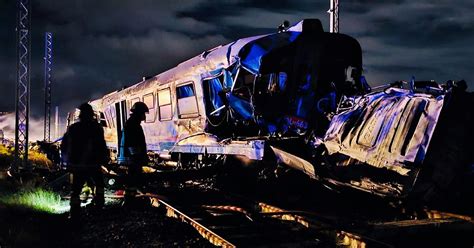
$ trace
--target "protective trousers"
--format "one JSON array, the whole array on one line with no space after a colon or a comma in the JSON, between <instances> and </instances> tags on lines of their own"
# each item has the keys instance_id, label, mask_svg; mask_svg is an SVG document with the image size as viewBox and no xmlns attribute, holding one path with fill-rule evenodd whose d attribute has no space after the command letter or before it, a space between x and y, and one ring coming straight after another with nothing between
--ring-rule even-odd
<instances>
[{"instance_id":1,"label":"protective trousers","mask_svg":"<svg viewBox=\"0 0 474 248\"><path fill-rule=\"evenodd\" d=\"M72 217L79 215L81 210L80 203L81 205L80 195L82 191L84 185L87 181L88 186L92 188L94 186L93 198L92 205L98 209L101 209L104 205L105 200L104 197L104 182L103 175L100 168L89 168L85 169L72 170L72 184L70 204L70 212Z\"/></svg>"},{"instance_id":2,"label":"protective trousers","mask_svg":"<svg viewBox=\"0 0 474 248\"><path fill-rule=\"evenodd\" d=\"M142 167L136 164L132 164L134 165L129 165L127 176L126 176L125 199L126 203L128 201L129 203L134 201L135 197L137 194L138 189L141 185L142 173Z\"/></svg>"}]
</instances>

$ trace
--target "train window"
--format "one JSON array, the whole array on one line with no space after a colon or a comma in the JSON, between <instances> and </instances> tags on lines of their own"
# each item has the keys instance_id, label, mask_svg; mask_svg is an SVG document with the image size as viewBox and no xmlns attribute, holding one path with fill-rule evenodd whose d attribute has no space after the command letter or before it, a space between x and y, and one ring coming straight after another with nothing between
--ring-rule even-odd
<instances>
[{"instance_id":1,"label":"train window","mask_svg":"<svg viewBox=\"0 0 474 248\"><path fill-rule=\"evenodd\" d=\"M278 72L280 73L275 73L269 74L269 78L268 83L267 92L271 94L275 94L276 93L285 91L286 87L287 79L287 74L284 72Z\"/></svg>"},{"instance_id":2,"label":"train window","mask_svg":"<svg viewBox=\"0 0 474 248\"><path fill-rule=\"evenodd\" d=\"M100 126L107 127L107 122L105 116L103 112L99 112L99 123L102 125Z\"/></svg>"},{"instance_id":3,"label":"train window","mask_svg":"<svg viewBox=\"0 0 474 248\"><path fill-rule=\"evenodd\" d=\"M251 96L253 93L254 89L254 85L255 75L252 74L246 70L242 68L240 68L238 72L237 77L234 84L233 91L233 95L237 96L248 101L250 101Z\"/></svg>"},{"instance_id":4,"label":"train window","mask_svg":"<svg viewBox=\"0 0 474 248\"><path fill-rule=\"evenodd\" d=\"M179 86L176 88L177 94L177 99L180 99L188 97L195 96L194 89L193 85L191 84L186 84L188 85Z\"/></svg>"},{"instance_id":5,"label":"train window","mask_svg":"<svg viewBox=\"0 0 474 248\"><path fill-rule=\"evenodd\" d=\"M112 110L111 107L109 107L105 109L105 116L109 124L109 127L113 128L115 127L115 123L114 122L112 112L111 114Z\"/></svg>"},{"instance_id":6,"label":"train window","mask_svg":"<svg viewBox=\"0 0 474 248\"><path fill-rule=\"evenodd\" d=\"M116 113L115 106L113 105L111 105L109 109L110 114L112 123L112 125L115 129L116 125Z\"/></svg>"},{"instance_id":7,"label":"train window","mask_svg":"<svg viewBox=\"0 0 474 248\"><path fill-rule=\"evenodd\" d=\"M158 91L158 99L159 113L159 117L160 121L165 120L171 120L172 118L172 110L171 99L170 88L168 88Z\"/></svg>"},{"instance_id":8,"label":"train window","mask_svg":"<svg viewBox=\"0 0 474 248\"><path fill-rule=\"evenodd\" d=\"M179 118L187 118L196 117L198 114L198 110L196 98L193 83L176 87L176 92L178 104L178 110Z\"/></svg>"},{"instance_id":9,"label":"train window","mask_svg":"<svg viewBox=\"0 0 474 248\"><path fill-rule=\"evenodd\" d=\"M256 88L257 94L268 94L272 95L275 94L279 94L285 91L287 86L287 82L288 76L286 72L280 72L278 73L274 73L261 75L257 79Z\"/></svg>"},{"instance_id":10,"label":"train window","mask_svg":"<svg viewBox=\"0 0 474 248\"><path fill-rule=\"evenodd\" d=\"M147 106L149 108L149 112L150 113L146 114L146 118L145 122L150 123L154 122L156 117L155 98L153 93L148 94L143 96L143 101Z\"/></svg>"},{"instance_id":11,"label":"train window","mask_svg":"<svg viewBox=\"0 0 474 248\"><path fill-rule=\"evenodd\" d=\"M219 77L206 80L203 80L203 87L204 101L206 109L206 114L209 116L212 112L214 116L219 116L224 111L215 111L223 108L225 99L225 95L224 88L222 83L224 79L222 75Z\"/></svg>"}]
</instances>

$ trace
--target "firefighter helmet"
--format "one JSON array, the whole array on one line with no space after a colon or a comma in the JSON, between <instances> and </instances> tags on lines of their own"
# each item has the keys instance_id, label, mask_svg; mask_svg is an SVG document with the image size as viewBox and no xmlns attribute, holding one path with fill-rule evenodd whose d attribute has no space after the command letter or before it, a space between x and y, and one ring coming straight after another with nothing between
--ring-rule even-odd
<instances>
[{"instance_id":1,"label":"firefighter helmet","mask_svg":"<svg viewBox=\"0 0 474 248\"><path fill-rule=\"evenodd\" d=\"M80 109L79 118L93 118L94 114L94 113L93 109L91 105L87 103L83 103L78 107L79 111Z\"/></svg>"},{"instance_id":2,"label":"firefighter helmet","mask_svg":"<svg viewBox=\"0 0 474 248\"><path fill-rule=\"evenodd\" d=\"M130 111L135 114L146 113L150 112L149 111L149 109L145 103L141 102L137 102L131 107Z\"/></svg>"}]
</instances>

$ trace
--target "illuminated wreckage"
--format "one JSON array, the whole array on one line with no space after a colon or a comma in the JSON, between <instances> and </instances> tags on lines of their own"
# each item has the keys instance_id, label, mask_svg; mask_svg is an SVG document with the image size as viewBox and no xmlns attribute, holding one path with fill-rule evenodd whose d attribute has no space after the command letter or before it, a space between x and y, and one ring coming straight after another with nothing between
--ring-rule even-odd
<instances>
[{"instance_id":1,"label":"illuminated wreckage","mask_svg":"<svg viewBox=\"0 0 474 248\"><path fill-rule=\"evenodd\" d=\"M362 54L360 45L355 39L343 34L324 32L319 20L309 19L300 22L294 26L276 33L240 39L229 44L214 48L186 61L167 71L91 102L104 128L107 145L115 151L119 150L122 128L128 116L130 107L137 101L144 101L150 109L143 126L149 151L157 155L157 163L175 164L178 169L202 166L210 161L218 161L226 157L236 157L253 166L269 167L283 165L300 171L330 187L350 187L383 196L404 197L416 189L426 193L449 186L456 176L472 163L472 145L473 131L467 127L472 123L472 110L464 107L473 105L472 94L466 93L462 81L441 86L433 82L414 82L388 85L377 90L371 89L362 75ZM120 154L116 159L120 163Z\"/></svg>"}]
</instances>

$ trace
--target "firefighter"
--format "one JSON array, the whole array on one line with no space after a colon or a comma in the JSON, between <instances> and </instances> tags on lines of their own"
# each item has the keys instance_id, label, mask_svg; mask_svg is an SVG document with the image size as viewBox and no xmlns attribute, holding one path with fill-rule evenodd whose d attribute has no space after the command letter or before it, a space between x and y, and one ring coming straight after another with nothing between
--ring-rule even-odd
<instances>
[{"instance_id":1,"label":"firefighter","mask_svg":"<svg viewBox=\"0 0 474 248\"><path fill-rule=\"evenodd\" d=\"M104 180L100 165L109 162L109 152L106 146L103 129L94 117L94 112L91 105L84 103L77 108L80 110L79 121L71 125L63 137L61 145L61 151L64 157L72 177L72 184L70 204L70 217L75 220L79 216L81 211L80 202L81 204L80 195L83 187L86 182L90 185L91 181L95 185L95 190L92 205L97 209L101 209L104 205Z\"/></svg>"},{"instance_id":2,"label":"firefighter","mask_svg":"<svg viewBox=\"0 0 474 248\"><path fill-rule=\"evenodd\" d=\"M136 102L131 109L131 114L129 118L126 122L124 128L123 127L118 161L119 163L127 166L128 170L126 178L126 182L124 206L129 206L135 203L135 197L137 193L140 182L142 171L142 166L146 165L148 161L147 148L143 130L140 124L146 119L146 114L149 110L146 104L142 102Z\"/></svg>"}]
</instances>

